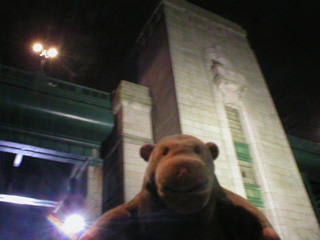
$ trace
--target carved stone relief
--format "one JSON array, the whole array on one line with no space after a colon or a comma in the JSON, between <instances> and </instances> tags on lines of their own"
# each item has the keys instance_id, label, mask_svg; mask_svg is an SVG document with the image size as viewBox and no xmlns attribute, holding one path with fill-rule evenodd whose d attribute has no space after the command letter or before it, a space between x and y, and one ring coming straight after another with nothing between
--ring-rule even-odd
<instances>
[{"instance_id":1,"label":"carved stone relief","mask_svg":"<svg viewBox=\"0 0 320 240\"><path fill-rule=\"evenodd\" d=\"M223 98L224 104L234 105L238 105L241 100L244 91L247 86L247 83L245 77L232 71L232 66L223 53L221 47L217 44L213 44L211 48L206 48L204 52L205 58L205 63L212 79L215 84L221 92Z\"/></svg>"},{"instance_id":2,"label":"carved stone relief","mask_svg":"<svg viewBox=\"0 0 320 240\"><path fill-rule=\"evenodd\" d=\"M225 55L222 50L221 46L217 44L212 44L211 47L206 48L204 54L206 59L210 61L214 60L214 61L219 63L225 67L230 69L232 68L231 64L227 59Z\"/></svg>"}]
</instances>

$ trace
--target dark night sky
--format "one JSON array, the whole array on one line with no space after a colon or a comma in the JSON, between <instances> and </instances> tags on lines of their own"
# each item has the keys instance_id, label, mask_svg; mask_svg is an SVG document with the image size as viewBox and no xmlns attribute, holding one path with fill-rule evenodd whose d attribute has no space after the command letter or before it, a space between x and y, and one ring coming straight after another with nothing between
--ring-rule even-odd
<instances>
[{"instance_id":1,"label":"dark night sky","mask_svg":"<svg viewBox=\"0 0 320 240\"><path fill-rule=\"evenodd\" d=\"M0 17L1 21L0 38L0 64L36 72L39 68L39 59L31 50L32 43L39 39L44 39L49 29L47 40L59 48L60 56L46 65L47 76L54 77L110 92L114 90L121 79L126 79L124 60L129 52L134 46L135 41L144 24L158 4L158 0L93 0L89 1L81 0L66 1L24 0L2 0L0 4ZM279 113L287 133L296 136L315 141L320 142L320 103L319 32L319 16L320 5L318 0L199 0L188 1L239 24L248 32L248 39L257 57Z\"/></svg>"}]
</instances>

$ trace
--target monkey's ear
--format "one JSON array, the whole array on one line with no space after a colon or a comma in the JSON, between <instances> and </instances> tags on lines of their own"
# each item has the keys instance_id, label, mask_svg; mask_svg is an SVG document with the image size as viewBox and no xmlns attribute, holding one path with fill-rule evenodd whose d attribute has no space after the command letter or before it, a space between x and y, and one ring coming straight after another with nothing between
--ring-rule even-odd
<instances>
[{"instance_id":1,"label":"monkey's ear","mask_svg":"<svg viewBox=\"0 0 320 240\"><path fill-rule=\"evenodd\" d=\"M148 161L150 156L152 152L155 147L155 145L153 144L147 144L143 145L140 149L140 156L146 161Z\"/></svg>"},{"instance_id":2,"label":"monkey's ear","mask_svg":"<svg viewBox=\"0 0 320 240\"><path fill-rule=\"evenodd\" d=\"M219 150L216 144L211 142L207 142L209 143L206 143L206 145L211 153L211 155L214 161L218 156L219 154Z\"/></svg>"}]
</instances>

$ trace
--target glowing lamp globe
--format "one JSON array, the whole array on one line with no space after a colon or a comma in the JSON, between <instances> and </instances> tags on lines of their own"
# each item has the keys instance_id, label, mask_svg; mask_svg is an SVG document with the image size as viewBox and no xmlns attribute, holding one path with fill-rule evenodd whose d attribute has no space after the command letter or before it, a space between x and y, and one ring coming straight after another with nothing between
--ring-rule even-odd
<instances>
[{"instance_id":1,"label":"glowing lamp globe","mask_svg":"<svg viewBox=\"0 0 320 240\"><path fill-rule=\"evenodd\" d=\"M58 55L58 51L54 48L52 48L48 50L48 56L51 57L56 57Z\"/></svg>"},{"instance_id":2,"label":"glowing lamp globe","mask_svg":"<svg viewBox=\"0 0 320 240\"><path fill-rule=\"evenodd\" d=\"M42 51L43 47L41 44L38 43L33 45L33 49L35 52L39 52Z\"/></svg>"}]
</instances>

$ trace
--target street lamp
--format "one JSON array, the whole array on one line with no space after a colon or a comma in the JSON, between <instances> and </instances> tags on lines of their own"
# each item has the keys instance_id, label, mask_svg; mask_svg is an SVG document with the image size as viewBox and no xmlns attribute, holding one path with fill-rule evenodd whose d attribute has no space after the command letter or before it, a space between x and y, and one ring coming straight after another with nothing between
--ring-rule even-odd
<instances>
[{"instance_id":1,"label":"street lamp","mask_svg":"<svg viewBox=\"0 0 320 240\"><path fill-rule=\"evenodd\" d=\"M43 71L43 67L45 63L48 58L53 58L57 56L58 54L58 52L56 48L54 48L44 49L44 46L42 44L38 43L37 43L33 45L33 50L37 53L39 53L39 55L41 58L41 64L40 69L42 73Z\"/></svg>"}]
</instances>

